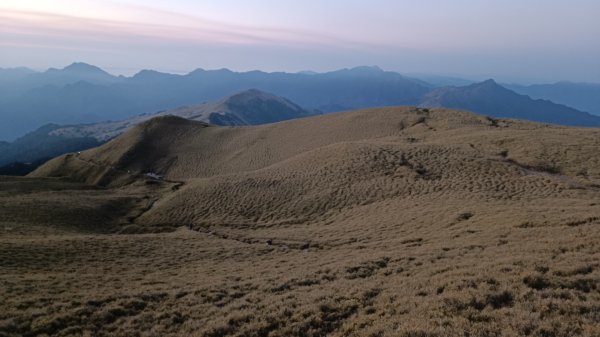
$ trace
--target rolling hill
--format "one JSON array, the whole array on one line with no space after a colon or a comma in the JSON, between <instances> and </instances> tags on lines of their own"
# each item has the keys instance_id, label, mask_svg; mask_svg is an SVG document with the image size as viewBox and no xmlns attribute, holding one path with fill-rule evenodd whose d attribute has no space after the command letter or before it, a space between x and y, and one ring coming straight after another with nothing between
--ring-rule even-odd
<instances>
[{"instance_id":1,"label":"rolling hill","mask_svg":"<svg viewBox=\"0 0 600 337\"><path fill-rule=\"evenodd\" d=\"M0 178L0 226L4 231L0 239L1 281L7 284L0 310L4 314L0 332L10 336L29 332L37 334L124 336L136 331L142 335L255 336L329 336L361 335L429 337L463 335L593 336L599 334L596 311L600 301L599 231L600 193L599 129L562 127L486 117L448 109L382 108L318 116L258 126L218 127L173 116L162 116L144 122L98 148L53 159L25 178Z\"/></svg>"}]
</instances>

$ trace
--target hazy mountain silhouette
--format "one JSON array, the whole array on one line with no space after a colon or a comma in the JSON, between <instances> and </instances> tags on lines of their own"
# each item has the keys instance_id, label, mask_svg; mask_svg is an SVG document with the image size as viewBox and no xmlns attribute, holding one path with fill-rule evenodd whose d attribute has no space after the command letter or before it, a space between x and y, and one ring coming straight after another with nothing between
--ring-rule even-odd
<instances>
[{"instance_id":1,"label":"hazy mountain silhouette","mask_svg":"<svg viewBox=\"0 0 600 337\"><path fill-rule=\"evenodd\" d=\"M208 71L199 69L185 75L177 75L148 70L144 70L131 77L115 77L96 67L80 63L76 63L60 70L54 69L41 73L31 74L11 86L10 91L5 84L0 89L7 94L0 97L0 115L4 116L0 129L0 139L11 140L35 128L48 123L73 124L123 119L135 115L169 109L179 106L196 104L207 101L213 101L232 93L255 88L286 97L305 107L327 112L372 106L416 104L421 95L430 90L425 83L374 67L361 67L320 74L292 73L268 73L257 71L238 73L225 69Z\"/></svg>"},{"instance_id":2,"label":"hazy mountain silhouette","mask_svg":"<svg viewBox=\"0 0 600 337\"><path fill-rule=\"evenodd\" d=\"M550 100L556 103L568 105L582 111L588 112L596 115L600 115L600 84L594 83L583 83L560 82L552 84L539 84L527 86L515 85L504 85L508 88L522 94L525 94L533 98L544 99Z\"/></svg>"},{"instance_id":3,"label":"hazy mountain silhouette","mask_svg":"<svg viewBox=\"0 0 600 337\"><path fill-rule=\"evenodd\" d=\"M55 84L53 85L62 84L67 84L82 81L97 84L103 84L116 82L118 78L95 66L79 62L78 63L74 63L62 69L56 69L52 68L38 75L36 79L40 83Z\"/></svg>"},{"instance_id":4,"label":"hazy mountain silhouette","mask_svg":"<svg viewBox=\"0 0 600 337\"><path fill-rule=\"evenodd\" d=\"M437 87L454 86L461 86L470 85L476 82L471 80L455 77L449 76L444 76L431 74L411 73L407 73L406 76L410 76L411 78L415 78L423 81L432 87L439 88Z\"/></svg>"},{"instance_id":5,"label":"hazy mountain silhouette","mask_svg":"<svg viewBox=\"0 0 600 337\"><path fill-rule=\"evenodd\" d=\"M36 73L35 71L25 67L19 67L17 68L0 68L0 83L8 83L20 80L32 74Z\"/></svg>"},{"instance_id":6,"label":"hazy mountain silhouette","mask_svg":"<svg viewBox=\"0 0 600 337\"><path fill-rule=\"evenodd\" d=\"M23 172L27 167L31 170L43 163L38 161L58 156L64 153L78 151L97 146L121 134L133 126L158 116L174 115L188 119L205 122L217 125L255 125L275 122L314 115L319 113L305 109L287 99L253 89L232 95L213 103L208 103L150 114L144 114L119 121L104 122L89 124L62 126L55 124L48 124L18 139L12 143L0 142L0 165L10 165L3 170L11 173L10 168L16 168L18 173ZM14 165L15 161L25 164L34 163L38 165Z\"/></svg>"},{"instance_id":7,"label":"hazy mountain silhouette","mask_svg":"<svg viewBox=\"0 0 600 337\"><path fill-rule=\"evenodd\" d=\"M423 107L445 107L462 109L494 117L521 119L540 122L576 126L600 126L600 117L591 115L563 105L557 104L547 100L536 100L525 95L521 95L503 87L491 79L483 82L461 87L447 87L436 89L424 96L420 104Z\"/></svg>"},{"instance_id":8,"label":"hazy mountain silhouette","mask_svg":"<svg viewBox=\"0 0 600 337\"><path fill-rule=\"evenodd\" d=\"M152 70L143 70L131 77L114 76L97 67L83 63L75 63L62 69L50 69L44 72L36 73L24 68L10 69L0 69L0 75L14 80L0 80L0 140L12 140L45 124L75 124L94 123L110 120L116 121L139 115L207 102L212 102L230 94L254 88L288 98L307 109L326 112L341 111L369 107L427 104L463 108L478 113L570 125L598 126L596 119L573 109L547 102L533 102L493 83L490 90L483 90L481 85L435 88L445 84L464 84L465 80L440 76L429 76L430 83L373 67L359 67L324 73L303 72L297 73L269 73L258 71L234 72L227 69L211 70L198 69L185 75L168 74ZM591 104L600 97L592 91L583 91ZM573 96L572 102L577 101L577 96ZM261 122L263 117L255 117Z\"/></svg>"},{"instance_id":9,"label":"hazy mountain silhouette","mask_svg":"<svg viewBox=\"0 0 600 337\"><path fill-rule=\"evenodd\" d=\"M61 69L51 68L43 72L36 72L27 68L22 68L4 69L0 70L0 76L2 77L1 84L6 85L4 89L8 89L9 93L16 94L21 93L28 90L48 86L54 86L61 87L70 84L74 84L78 82L86 82L99 85L105 85L117 82L123 79L123 77L117 77L110 74L98 67L84 63L76 62Z\"/></svg>"}]
</instances>

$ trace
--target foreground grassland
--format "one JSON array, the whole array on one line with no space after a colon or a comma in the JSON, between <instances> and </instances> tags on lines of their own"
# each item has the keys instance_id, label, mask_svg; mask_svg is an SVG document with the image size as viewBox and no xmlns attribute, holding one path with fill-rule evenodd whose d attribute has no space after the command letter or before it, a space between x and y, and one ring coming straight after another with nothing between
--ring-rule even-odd
<instances>
[{"instance_id":1,"label":"foreground grassland","mask_svg":"<svg viewBox=\"0 0 600 337\"><path fill-rule=\"evenodd\" d=\"M171 118L150 121L101 148L56 159L27 178L0 178L0 336L391 336L600 336L600 168L600 130L573 129L489 119L462 112L397 108L354 112L248 128L218 128ZM151 169L166 176L163 182L146 181L138 174Z\"/></svg>"}]
</instances>

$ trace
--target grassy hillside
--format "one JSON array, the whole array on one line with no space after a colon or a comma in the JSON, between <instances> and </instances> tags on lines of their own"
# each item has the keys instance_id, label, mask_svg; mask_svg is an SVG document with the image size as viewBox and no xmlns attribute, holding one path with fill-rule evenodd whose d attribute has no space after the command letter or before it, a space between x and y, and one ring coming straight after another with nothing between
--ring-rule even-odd
<instances>
[{"instance_id":1,"label":"grassy hillside","mask_svg":"<svg viewBox=\"0 0 600 337\"><path fill-rule=\"evenodd\" d=\"M600 161L595 154L600 145L600 130L561 127L483 117L464 112L442 109L384 108L321 116L254 127L216 127L175 117L163 117L147 121L99 148L53 159L23 180L56 183L59 176L78 188L48 187L56 208L83 208L92 192L108 199L134 195L137 207L117 204L131 214L111 212L114 235L62 230L62 218L42 224L47 231L44 236L6 229L0 234L0 280L5 286L0 294L0 331L7 335L42 334L116 336L325 336L598 336L598 320L600 268ZM23 214L18 204L44 195L20 190L6 199L14 203L5 207L2 214ZM98 227L94 219L106 209L88 213L71 221L71 228ZM143 176L147 171L164 176L160 182Z\"/></svg>"}]
</instances>

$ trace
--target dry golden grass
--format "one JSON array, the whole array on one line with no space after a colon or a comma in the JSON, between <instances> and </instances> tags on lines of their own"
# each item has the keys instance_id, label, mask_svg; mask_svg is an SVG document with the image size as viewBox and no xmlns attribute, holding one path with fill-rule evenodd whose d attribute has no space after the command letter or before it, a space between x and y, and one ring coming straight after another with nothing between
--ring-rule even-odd
<instances>
[{"instance_id":1,"label":"dry golden grass","mask_svg":"<svg viewBox=\"0 0 600 337\"><path fill-rule=\"evenodd\" d=\"M256 127L218 128L174 118L155 119L96 149L55 159L25 179L0 179L0 215L0 335L183 336L600 336L600 170L600 130L557 127L505 120L493 120L458 111L386 108L331 115ZM147 185L139 175L151 170L165 175L166 181ZM62 177L101 185L93 186L46 177Z\"/></svg>"}]
</instances>

